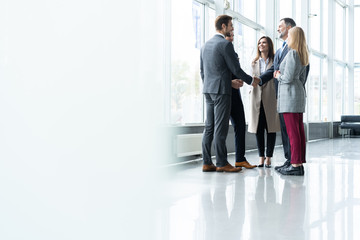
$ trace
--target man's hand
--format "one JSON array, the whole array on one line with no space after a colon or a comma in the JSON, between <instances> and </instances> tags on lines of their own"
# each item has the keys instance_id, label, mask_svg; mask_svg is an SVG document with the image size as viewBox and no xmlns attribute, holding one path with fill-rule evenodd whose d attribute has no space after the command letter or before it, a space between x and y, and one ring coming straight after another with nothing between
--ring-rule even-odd
<instances>
[{"instance_id":1,"label":"man's hand","mask_svg":"<svg viewBox=\"0 0 360 240\"><path fill-rule=\"evenodd\" d=\"M253 87L257 87L261 81L261 79L257 77L254 76L253 79L252 85Z\"/></svg>"},{"instance_id":2,"label":"man's hand","mask_svg":"<svg viewBox=\"0 0 360 240\"><path fill-rule=\"evenodd\" d=\"M232 88L237 89L238 89L243 86L243 81L239 79L233 79L231 85L232 83Z\"/></svg>"}]
</instances>

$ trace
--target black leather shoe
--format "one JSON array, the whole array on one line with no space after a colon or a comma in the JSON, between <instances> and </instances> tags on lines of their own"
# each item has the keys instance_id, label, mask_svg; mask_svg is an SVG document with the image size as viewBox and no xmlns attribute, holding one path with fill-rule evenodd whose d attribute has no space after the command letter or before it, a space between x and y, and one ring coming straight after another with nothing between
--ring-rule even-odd
<instances>
[{"instance_id":1,"label":"black leather shoe","mask_svg":"<svg viewBox=\"0 0 360 240\"><path fill-rule=\"evenodd\" d=\"M259 164L258 167L260 167L260 168L265 166L263 165L265 164Z\"/></svg>"},{"instance_id":2,"label":"black leather shoe","mask_svg":"<svg viewBox=\"0 0 360 240\"><path fill-rule=\"evenodd\" d=\"M303 166L293 167L291 164L289 167L285 168L281 168L277 171L280 173L284 175L291 175L302 176L304 175L304 171Z\"/></svg>"},{"instance_id":3,"label":"black leather shoe","mask_svg":"<svg viewBox=\"0 0 360 240\"><path fill-rule=\"evenodd\" d=\"M283 165L277 166L273 169L278 170L281 168L284 168L285 166L285 168L290 166L291 164L289 160L285 161Z\"/></svg>"},{"instance_id":4,"label":"black leather shoe","mask_svg":"<svg viewBox=\"0 0 360 240\"><path fill-rule=\"evenodd\" d=\"M304 175L304 166L303 165L299 166L301 167L302 175Z\"/></svg>"}]
</instances>

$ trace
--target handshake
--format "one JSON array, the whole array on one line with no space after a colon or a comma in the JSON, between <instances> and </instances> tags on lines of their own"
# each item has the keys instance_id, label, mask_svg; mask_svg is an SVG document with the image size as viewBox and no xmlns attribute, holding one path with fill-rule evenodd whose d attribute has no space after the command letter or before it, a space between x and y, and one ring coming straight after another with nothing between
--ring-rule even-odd
<instances>
[{"instance_id":1,"label":"handshake","mask_svg":"<svg viewBox=\"0 0 360 240\"><path fill-rule=\"evenodd\" d=\"M251 85L254 87L257 87L261 81L262 80L258 77L255 77L254 75L253 80L253 81Z\"/></svg>"},{"instance_id":2,"label":"handshake","mask_svg":"<svg viewBox=\"0 0 360 240\"><path fill-rule=\"evenodd\" d=\"M238 89L243 86L244 83L243 80L237 79L233 79L231 84L232 86L232 88ZM257 77L254 76L253 79L253 81L251 85L254 87L257 87L261 81L261 79Z\"/></svg>"}]
</instances>

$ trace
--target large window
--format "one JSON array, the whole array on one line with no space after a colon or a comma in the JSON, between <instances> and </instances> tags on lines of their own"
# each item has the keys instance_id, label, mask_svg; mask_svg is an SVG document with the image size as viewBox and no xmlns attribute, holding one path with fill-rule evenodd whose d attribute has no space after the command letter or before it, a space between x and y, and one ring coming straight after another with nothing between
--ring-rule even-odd
<instances>
[{"instance_id":1,"label":"large window","mask_svg":"<svg viewBox=\"0 0 360 240\"><path fill-rule=\"evenodd\" d=\"M349 97L349 76L348 74L349 70L347 66L346 66L343 71L344 71L343 82L344 80L343 98L343 113L341 114L348 114L352 113L353 109L350 110L349 107L350 106L349 101L350 101Z\"/></svg>"},{"instance_id":2,"label":"large window","mask_svg":"<svg viewBox=\"0 0 360 240\"><path fill-rule=\"evenodd\" d=\"M344 81L346 76L345 73L345 69L342 65L336 64L335 70L334 81L334 86L333 84L334 90L334 121L339 121L343 112L344 97L343 93L344 89Z\"/></svg>"},{"instance_id":3,"label":"large window","mask_svg":"<svg viewBox=\"0 0 360 240\"><path fill-rule=\"evenodd\" d=\"M259 0L259 8L258 6L259 11L259 15L258 15L259 17L257 22L261 25L264 26L266 25L266 12L268 8L267 4L269 4L269 2L265 0Z\"/></svg>"},{"instance_id":4,"label":"large window","mask_svg":"<svg viewBox=\"0 0 360 240\"><path fill-rule=\"evenodd\" d=\"M321 51L320 45L321 37L321 27L320 22L321 16L320 5L321 1L311 1L308 3L312 4L310 6L309 24L310 34L310 40L311 48L317 50L317 51Z\"/></svg>"},{"instance_id":5,"label":"large window","mask_svg":"<svg viewBox=\"0 0 360 240\"><path fill-rule=\"evenodd\" d=\"M204 5L194 1L172 0L171 29L171 123L175 124L192 123L198 123L203 121L202 87L202 83L199 72L200 66L200 49L204 40L203 38L204 24Z\"/></svg>"},{"instance_id":6,"label":"large window","mask_svg":"<svg viewBox=\"0 0 360 240\"><path fill-rule=\"evenodd\" d=\"M310 122L327 121L329 120L328 109L328 91L327 62L326 58L324 58L312 55L310 59L310 64L311 62L310 69L311 69L310 74L308 78L307 85L307 99L308 119Z\"/></svg>"},{"instance_id":7,"label":"large window","mask_svg":"<svg viewBox=\"0 0 360 240\"><path fill-rule=\"evenodd\" d=\"M327 59L322 59L321 82L321 120L326 122L326 121L330 120L330 117L328 111L329 106L328 89L328 84L329 86L328 79L328 68Z\"/></svg>"},{"instance_id":8,"label":"large window","mask_svg":"<svg viewBox=\"0 0 360 240\"><path fill-rule=\"evenodd\" d=\"M240 0L234 0L234 4L235 6L234 10L239 13L251 20L254 21L256 21L256 1Z\"/></svg>"},{"instance_id":9,"label":"large window","mask_svg":"<svg viewBox=\"0 0 360 240\"><path fill-rule=\"evenodd\" d=\"M277 5L279 9L279 19L281 19L287 17L293 17L292 15L292 11L288 11L291 9L292 9L292 1L286 0L279 0Z\"/></svg>"},{"instance_id":10,"label":"large window","mask_svg":"<svg viewBox=\"0 0 360 240\"><path fill-rule=\"evenodd\" d=\"M255 58L257 46L256 32L255 30L244 25L238 22L235 22L235 39L236 37L235 46L235 50L238 54L240 61L241 68L248 74L251 75L251 61ZM246 84L240 89L242 99L244 106L246 121L248 121L248 115L250 103L249 102L249 90L253 87Z\"/></svg>"},{"instance_id":11,"label":"large window","mask_svg":"<svg viewBox=\"0 0 360 240\"><path fill-rule=\"evenodd\" d=\"M294 19L296 23L300 23L301 21L301 9L302 1L296 1L296 5L295 7L296 11L296 15Z\"/></svg>"},{"instance_id":12,"label":"large window","mask_svg":"<svg viewBox=\"0 0 360 240\"><path fill-rule=\"evenodd\" d=\"M323 53L327 54L328 52L328 20L329 22L328 17L329 17L328 12L328 2L327 0L323 0L322 3L322 9L321 13L322 17L322 30L320 30L322 33L322 44L321 48Z\"/></svg>"},{"instance_id":13,"label":"large window","mask_svg":"<svg viewBox=\"0 0 360 240\"><path fill-rule=\"evenodd\" d=\"M206 41L214 36L216 32L215 27L215 20L216 16L214 15L216 15L215 10L211 9L212 8L207 8L208 12L208 25L206 29L208 30L208 35L206 39L204 40Z\"/></svg>"},{"instance_id":14,"label":"large window","mask_svg":"<svg viewBox=\"0 0 360 240\"><path fill-rule=\"evenodd\" d=\"M307 94L307 100L308 108L307 108L309 113L308 120L311 121L319 121L320 119L320 113L321 97L320 88L321 86L320 81L321 63L321 59L315 56L311 56L310 60L311 64L311 75L308 79L307 84L308 93Z\"/></svg>"},{"instance_id":15,"label":"large window","mask_svg":"<svg viewBox=\"0 0 360 240\"><path fill-rule=\"evenodd\" d=\"M292 9L293 5L292 6L293 1L285 0L278 0L276 6L275 4L275 8L277 8L278 12L277 20L276 20L274 25L276 29L277 30L280 21L279 20L283 18L291 18L295 19L293 15L292 16L293 11L289 11L289 9ZM283 42L283 40L277 37L280 36L276 30L275 37L276 35L276 39L273 39L275 51L282 46ZM295 22L298 24L299 24L299 22Z\"/></svg>"},{"instance_id":16,"label":"large window","mask_svg":"<svg viewBox=\"0 0 360 240\"><path fill-rule=\"evenodd\" d=\"M344 60L344 55L345 49L343 48L344 46L345 34L344 17L345 11L343 7L337 3L335 5L335 52L335 56L337 59Z\"/></svg>"},{"instance_id":17,"label":"large window","mask_svg":"<svg viewBox=\"0 0 360 240\"><path fill-rule=\"evenodd\" d=\"M356 7L355 9L354 7L354 23L355 21L354 34L355 41L354 48L354 56L355 60L354 61L359 63L360 61L360 45L356 43L359 41L360 37L360 28L358 25L360 22L360 7Z\"/></svg>"},{"instance_id":18,"label":"large window","mask_svg":"<svg viewBox=\"0 0 360 240\"><path fill-rule=\"evenodd\" d=\"M360 114L360 68L356 68L355 70L354 85L354 114Z\"/></svg>"}]
</instances>

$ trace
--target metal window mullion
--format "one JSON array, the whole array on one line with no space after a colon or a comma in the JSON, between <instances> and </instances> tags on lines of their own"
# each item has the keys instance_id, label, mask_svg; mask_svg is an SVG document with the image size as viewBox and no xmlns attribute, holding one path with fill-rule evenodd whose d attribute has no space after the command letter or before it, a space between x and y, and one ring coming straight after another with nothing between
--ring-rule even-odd
<instances>
[{"instance_id":1,"label":"metal window mullion","mask_svg":"<svg viewBox=\"0 0 360 240\"><path fill-rule=\"evenodd\" d=\"M206 44L205 43L205 39L208 39L209 37L209 25L208 27L209 19L209 3L205 3L203 7L204 11L203 12L204 16L203 17L203 38L202 45ZM203 94L202 101L202 122L205 123L205 98Z\"/></svg>"},{"instance_id":2,"label":"metal window mullion","mask_svg":"<svg viewBox=\"0 0 360 240\"><path fill-rule=\"evenodd\" d=\"M348 103L349 109L348 113L353 115L354 111L354 60L354 51L351 49L354 49L354 30L355 26L354 19L355 21L354 12L354 8L353 1L350 1L348 13L348 18L347 16L348 22L349 31L348 34L348 42L347 40L348 46L348 76L348 94L347 96L349 101Z\"/></svg>"},{"instance_id":3,"label":"metal window mullion","mask_svg":"<svg viewBox=\"0 0 360 240\"><path fill-rule=\"evenodd\" d=\"M320 95L319 100L319 117L320 119L318 120L322 121L322 94L323 96L322 90L323 74L323 60L322 58L318 59L320 60L320 66L319 83L319 90L320 94L318 95Z\"/></svg>"},{"instance_id":4,"label":"metal window mullion","mask_svg":"<svg viewBox=\"0 0 360 240\"><path fill-rule=\"evenodd\" d=\"M166 100L164 104L165 112L165 122L172 124L171 113L171 99L172 95L171 84L172 79L171 78L171 25L172 21L171 16L171 1L165 1L164 6L165 10L164 17L165 21L164 28L164 48L165 48L164 52L165 52L164 56L165 68L164 72L165 78L165 82L164 86L165 90L165 98Z\"/></svg>"},{"instance_id":5,"label":"metal window mullion","mask_svg":"<svg viewBox=\"0 0 360 240\"><path fill-rule=\"evenodd\" d=\"M292 9L292 18L295 19L294 15L295 17L296 15L296 0L292 0L292 7L291 5Z\"/></svg>"},{"instance_id":6,"label":"metal window mullion","mask_svg":"<svg viewBox=\"0 0 360 240\"><path fill-rule=\"evenodd\" d=\"M231 16L241 23L247 26L256 30L265 30L265 28L259 24L245 17L239 13L232 10L226 10L225 13Z\"/></svg>"},{"instance_id":7,"label":"metal window mullion","mask_svg":"<svg viewBox=\"0 0 360 240\"><path fill-rule=\"evenodd\" d=\"M315 56L322 58L326 58L327 56L327 54L325 54L314 49L310 48L310 53Z\"/></svg>"},{"instance_id":8,"label":"metal window mullion","mask_svg":"<svg viewBox=\"0 0 360 240\"><path fill-rule=\"evenodd\" d=\"M324 52L323 47L323 37L324 39L322 32L321 32L323 28L323 0L320 0L320 52Z\"/></svg>"},{"instance_id":9,"label":"metal window mullion","mask_svg":"<svg viewBox=\"0 0 360 240\"><path fill-rule=\"evenodd\" d=\"M346 22L347 24L346 17L346 10L347 9L343 8L343 54L342 58L344 61L348 60L346 58L346 39L347 41L346 32Z\"/></svg>"},{"instance_id":10,"label":"metal window mullion","mask_svg":"<svg viewBox=\"0 0 360 240\"><path fill-rule=\"evenodd\" d=\"M339 4L341 7L346 8L350 6L346 3L340 0L335 0L335 2Z\"/></svg>"},{"instance_id":11,"label":"metal window mullion","mask_svg":"<svg viewBox=\"0 0 360 240\"><path fill-rule=\"evenodd\" d=\"M193 0L193 1L203 4L207 4L212 5L210 4L214 5L216 3L214 1L210 0Z\"/></svg>"},{"instance_id":12,"label":"metal window mullion","mask_svg":"<svg viewBox=\"0 0 360 240\"><path fill-rule=\"evenodd\" d=\"M345 92L346 86L345 81L346 77L345 72L346 67L343 66L342 69L342 77L343 75L342 84L343 85L342 92L342 106L341 113L342 115L346 112L344 112L345 108Z\"/></svg>"},{"instance_id":13,"label":"metal window mullion","mask_svg":"<svg viewBox=\"0 0 360 240\"><path fill-rule=\"evenodd\" d=\"M260 0L256 0L256 23L258 23L259 25L260 21Z\"/></svg>"},{"instance_id":14,"label":"metal window mullion","mask_svg":"<svg viewBox=\"0 0 360 240\"><path fill-rule=\"evenodd\" d=\"M328 108L329 122L330 120L329 129L329 138L333 138L334 134L333 133L334 109L334 85L335 87L334 79L335 81L334 72L335 74L334 67L334 53L335 47L334 40L335 34L334 27L334 23L335 3L334 1L329 1L328 4L328 10L329 12L327 17L328 25L328 59L327 63L328 65L328 97L329 101Z\"/></svg>"}]
</instances>

